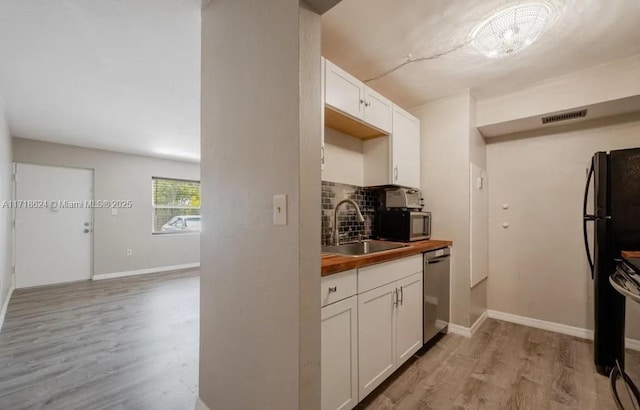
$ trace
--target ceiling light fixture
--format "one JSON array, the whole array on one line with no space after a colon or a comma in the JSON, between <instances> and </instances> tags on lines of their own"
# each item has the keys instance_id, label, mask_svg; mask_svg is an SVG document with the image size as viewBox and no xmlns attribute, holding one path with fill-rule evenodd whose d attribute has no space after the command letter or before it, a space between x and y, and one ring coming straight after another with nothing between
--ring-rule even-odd
<instances>
[{"instance_id":1,"label":"ceiling light fixture","mask_svg":"<svg viewBox=\"0 0 640 410\"><path fill-rule=\"evenodd\" d=\"M470 43L480 52L490 58L498 58L513 55L528 47L540 36L551 21L554 13L549 5L543 2L528 2L515 4L498 10L478 24L470 33Z\"/></svg>"}]
</instances>

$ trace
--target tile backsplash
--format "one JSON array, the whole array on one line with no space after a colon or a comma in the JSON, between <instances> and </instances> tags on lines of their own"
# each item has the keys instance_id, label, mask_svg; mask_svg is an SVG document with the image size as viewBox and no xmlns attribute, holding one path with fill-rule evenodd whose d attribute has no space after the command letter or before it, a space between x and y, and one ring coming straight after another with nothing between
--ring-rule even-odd
<instances>
[{"instance_id":1,"label":"tile backsplash","mask_svg":"<svg viewBox=\"0 0 640 410\"><path fill-rule=\"evenodd\" d=\"M359 222L356 215L355 210L352 205L348 204L342 205L337 217L338 229L341 242L346 242L358 240L359 238L366 239L372 238L374 234L374 226L375 214L380 205L378 194L363 187L325 181L322 181L322 235L321 240L322 246L332 245L333 219L333 215L334 209L338 202L344 199L352 199L358 204L365 219L364 223Z\"/></svg>"}]
</instances>

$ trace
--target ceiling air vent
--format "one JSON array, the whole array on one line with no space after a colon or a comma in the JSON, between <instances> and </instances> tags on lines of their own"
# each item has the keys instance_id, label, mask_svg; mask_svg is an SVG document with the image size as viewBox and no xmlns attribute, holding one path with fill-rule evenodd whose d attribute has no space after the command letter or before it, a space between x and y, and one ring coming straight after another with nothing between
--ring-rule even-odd
<instances>
[{"instance_id":1,"label":"ceiling air vent","mask_svg":"<svg viewBox=\"0 0 640 410\"><path fill-rule=\"evenodd\" d=\"M550 116L542 117L542 124L546 124L556 122L569 120L573 119L586 117L587 109L577 111L564 113Z\"/></svg>"}]
</instances>

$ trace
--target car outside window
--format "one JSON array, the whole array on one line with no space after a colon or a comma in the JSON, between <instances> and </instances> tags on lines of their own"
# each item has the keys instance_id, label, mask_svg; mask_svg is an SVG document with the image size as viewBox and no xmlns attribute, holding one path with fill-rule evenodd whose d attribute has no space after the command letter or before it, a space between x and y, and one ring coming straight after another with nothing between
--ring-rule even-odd
<instances>
[{"instance_id":1,"label":"car outside window","mask_svg":"<svg viewBox=\"0 0 640 410\"><path fill-rule=\"evenodd\" d=\"M152 234L167 234L200 232L201 228L200 205L201 196L200 183L199 181L152 177L152 205L153 210L152 221Z\"/></svg>"}]
</instances>

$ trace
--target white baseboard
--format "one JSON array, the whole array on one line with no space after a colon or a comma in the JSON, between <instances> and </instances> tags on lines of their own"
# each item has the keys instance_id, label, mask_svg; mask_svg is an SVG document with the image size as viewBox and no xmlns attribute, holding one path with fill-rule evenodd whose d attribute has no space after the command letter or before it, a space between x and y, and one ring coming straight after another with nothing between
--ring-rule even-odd
<instances>
[{"instance_id":1,"label":"white baseboard","mask_svg":"<svg viewBox=\"0 0 640 410\"><path fill-rule=\"evenodd\" d=\"M9 290L7 294L6 299L3 304L2 309L0 312L0 329L1 331L4 321L7 311L9 302L11 298L12 294L15 289L15 285L12 285Z\"/></svg>"},{"instance_id":2,"label":"white baseboard","mask_svg":"<svg viewBox=\"0 0 640 410\"><path fill-rule=\"evenodd\" d=\"M102 280L117 278L140 275L155 273L165 272L178 270L198 268L200 267L200 263L189 263L191 264L186 264L169 266L165 266L138 270L100 274L93 275L92 281Z\"/></svg>"},{"instance_id":3,"label":"white baseboard","mask_svg":"<svg viewBox=\"0 0 640 410\"><path fill-rule=\"evenodd\" d=\"M199 398L201 397L197 397L196 403L195 406L195 410L210 410L206 404Z\"/></svg>"},{"instance_id":4,"label":"white baseboard","mask_svg":"<svg viewBox=\"0 0 640 410\"><path fill-rule=\"evenodd\" d=\"M448 333L456 334L462 336L469 338L473 336L482 325L486 321L488 317L488 311L485 310L481 315L470 328L455 324L450 323L448 329Z\"/></svg>"},{"instance_id":5,"label":"white baseboard","mask_svg":"<svg viewBox=\"0 0 640 410\"><path fill-rule=\"evenodd\" d=\"M494 319L500 320L535 328L572 336L593 341L594 335L592 330L576 327L558 323L541 320L512 314L493 310L488 310L488 317ZM640 340L626 338L625 345L627 349L640 351Z\"/></svg>"}]
</instances>

